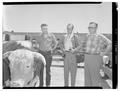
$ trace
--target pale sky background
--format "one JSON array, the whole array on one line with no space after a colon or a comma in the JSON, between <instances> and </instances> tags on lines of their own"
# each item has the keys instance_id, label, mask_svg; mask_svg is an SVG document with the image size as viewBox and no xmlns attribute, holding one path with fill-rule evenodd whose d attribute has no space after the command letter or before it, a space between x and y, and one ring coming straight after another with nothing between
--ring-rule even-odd
<instances>
[{"instance_id":1,"label":"pale sky background","mask_svg":"<svg viewBox=\"0 0 120 91\"><path fill-rule=\"evenodd\" d=\"M3 31L9 31L13 30L16 32L39 32L40 30L40 25L43 23L47 23L50 32L65 32L66 30L66 25L69 23L73 23L75 27L75 32L83 33L87 33L88 32L88 28L89 22L93 21L98 23L99 25L98 32L103 33L112 33L112 3L108 2L104 2L106 3L98 4L52 4L44 5L46 4L40 5L42 4L36 5L4 5L3 8Z\"/></svg>"}]
</instances>

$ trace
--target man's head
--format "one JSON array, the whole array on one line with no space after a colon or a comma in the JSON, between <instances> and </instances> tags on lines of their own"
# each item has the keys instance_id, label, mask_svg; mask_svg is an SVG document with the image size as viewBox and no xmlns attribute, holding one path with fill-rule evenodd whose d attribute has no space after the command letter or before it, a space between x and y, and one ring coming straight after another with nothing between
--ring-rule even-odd
<instances>
[{"instance_id":1,"label":"man's head","mask_svg":"<svg viewBox=\"0 0 120 91\"><path fill-rule=\"evenodd\" d=\"M36 39L32 39L31 43L32 41L32 47L35 48L39 48L39 45Z\"/></svg>"},{"instance_id":2,"label":"man's head","mask_svg":"<svg viewBox=\"0 0 120 91\"><path fill-rule=\"evenodd\" d=\"M48 25L46 24L41 24L41 31L44 33L48 33L48 27L47 29Z\"/></svg>"},{"instance_id":3,"label":"man's head","mask_svg":"<svg viewBox=\"0 0 120 91\"><path fill-rule=\"evenodd\" d=\"M68 24L67 27L67 33L70 34L72 33L74 26L73 24Z\"/></svg>"},{"instance_id":4,"label":"man's head","mask_svg":"<svg viewBox=\"0 0 120 91\"><path fill-rule=\"evenodd\" d=\"M89 25L88 30L89 28L89 33L91 34L95 34L97 32L98 24L94 22L90 22Z\"/></svg>"}]
</instances>

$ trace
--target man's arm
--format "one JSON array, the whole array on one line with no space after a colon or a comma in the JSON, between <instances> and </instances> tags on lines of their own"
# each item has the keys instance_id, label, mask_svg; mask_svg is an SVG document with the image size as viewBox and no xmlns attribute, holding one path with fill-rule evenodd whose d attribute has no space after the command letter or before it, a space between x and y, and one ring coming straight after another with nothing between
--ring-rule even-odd
<instances>
[{"instance_id":1,"label":"man's arm","mask_svg":"<svg viewBox=\"0 0 120 91\"><path fill-rule=\"evenodd\" d=\"M105 55L105 54L109 53L112 47L112 43L111 40L110 40L106 37L104 35L100 35L100 36L102 40L105 44L107 46L104 52L101 53L101 55Z\"/></svg>"},{"instance_id":2,"label":"man's arm","mask_svg":"<svg viewBox=\"0 0 120 91\"><path fill-rule=\"evenodd\" d=\"M84 47L83 46L87 40L87 37L83 38L82 38L79 36L77 40L78 41L78 45L75 49L76 52L78 52L82 51L83 53Z\"/></svg>"},{"instance_id":3,"label":"man's arm","mask_svg":"<svg viewBox=\"0 0 120 91\"><path fill-rule=\"evenodd\" d=\"M64 45L65 41L64 43L65 39L65 36L63 36L61 40L60 49L63 51L61 52L65 52L65 47Z\"/></svg>"},{"instance_id":4,"label":"man's arm","mask_svg":"<svg viewBox=\"0 0 120 91\"><path fill-rule=\"evenodd\" d=\"M58 42L55 36L54 35L53 33L52 35L52 50L55 50L58 44Z\"/></svg>"},{"instance_id":5,"label":"man's arm","mask_svg":"<svg viewBox=\"0 0 120 91\"><path fill-rule=\"evenodd\" d=\"M76 48L72 49L72 53L78 52L79 48L80 48L79 44L79 40L78 35L74 35L75 47Z\"/></svg>"},{"instance_id":6,"label":"man's arm","mask_svg":"<svg viewBox=\"0 0 120 91\"><path fill-rule=\"evenodd\" d=\"M77 35L75 35L75 43L77 48L80 44L79 41L80 43L79 39L79 36Z\"/></svg>"}]
</instances>

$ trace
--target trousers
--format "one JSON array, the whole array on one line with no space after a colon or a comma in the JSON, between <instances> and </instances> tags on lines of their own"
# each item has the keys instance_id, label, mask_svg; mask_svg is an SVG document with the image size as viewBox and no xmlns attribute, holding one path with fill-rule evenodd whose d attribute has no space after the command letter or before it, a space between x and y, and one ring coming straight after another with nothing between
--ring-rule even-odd
<instances>
[{"instance_id":1,"label":"trousers","mask_svg":"<svg viewBox=\"0 0 120 91\"><path fill-rule=\"evenodd\" d=\"M69 85L69 72L71 75L71 86L75 86L76 77L77 67L76 58L75 54L74 54L70 52L66 52L65 54L64 63L64 85L67 86Z\"/></svg>"},{"instance_id":2,"label":"trousers","mask_svg":"<svg viewBox=\"0 0 120 91\"><path fill-rule=\"evenodd\" d=\"M90 87L88 86L100 87L101 81L100 70L102 63L102 57L98 55L95 55L85 54L85 61L84 59L85 63L84 65L85 69L85 86Z\"/></svg>"},{"instance_id":3,"label":"trousers","mask_svg":"<svg viewBox=\"0 0 120 91\"><path fill-rule=\"evenodd\" d=\"M50 66L51 68L52 58L51 51L45 51L47 52L41 51L38 52L40 53L45 57L46 63L46 86L49 86L50 85L51 77L51 73ZM42 87L44 83L43 79L44 80L43 76L44 78L44 70L41 70L40 75L41 73L40 82L40 86Z\"/></svg>"}]
</instances>

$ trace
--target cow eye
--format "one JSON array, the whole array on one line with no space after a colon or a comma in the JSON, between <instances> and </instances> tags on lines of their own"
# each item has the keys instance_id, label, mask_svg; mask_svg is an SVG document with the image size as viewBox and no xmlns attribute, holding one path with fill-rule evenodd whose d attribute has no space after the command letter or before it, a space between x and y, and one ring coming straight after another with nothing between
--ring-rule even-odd
<instances>
[{"instance_id":1,"label":"cow eye","mask_svg":"<svg viewBox=\"0 0 120 91\"><path fill-rule=\"evenodd\" d=\"M25 66L28 68L30 68L30 66Z\"/></svg>"}]
</instances>

